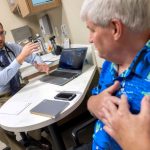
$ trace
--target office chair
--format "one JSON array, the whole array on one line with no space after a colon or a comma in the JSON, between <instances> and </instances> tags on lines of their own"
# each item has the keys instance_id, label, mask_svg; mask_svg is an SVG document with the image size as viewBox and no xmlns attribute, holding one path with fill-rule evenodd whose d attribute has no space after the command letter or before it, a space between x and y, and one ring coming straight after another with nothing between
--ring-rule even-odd
<instances>
[{"instance_id":1,"label":"office chair","mask_svg":"<svg viewBox=\"0 0 150 150\"><path fill-rule=\"evenodd\" d=\"M94 130L94 126L96 119L97 118L92 117L92 118L83 123L76 127L72 130L72 136L75 146L68 149L69 150L84 150L82 149L87 150L91 150L92 145L92 141L91 141L87 143L81 143L80 138L82 137L79 137L79 133L82 132L87 131L86 128L87 130L90 125L92 125ZM92 138L92 135L91 136Z\"/></svg>"},{"instance_id":2,"label":"office chair","mask_svg":"<svg viewBox=\"0 0 150 150\"><path fill-rule=\"evenodd\" d=\"M52 148L52 146L51 143L45 138L43 137L42 136L40 141L37 141L24 132L20 132L20 137L21 135L22 140L20 141L26 148L30 146L33 147L31 146L36 147L40 149L49 150L53 149ZM47 132L47 129L46 128L42 128L41 133L43 131Z\"/></svg>"},{"instance_id":3,"label":"office chair","mask_svg":"<svg viewBox=\"0 0 150 150\"><path fill-rule=\"evenodd\" d=\"M26 147L27 145L28 147L29 142L27 136L25 132L20 132L20 134L21 138L22 138L20 142ZM3 149L1 150L11 150L11 148L7 146Z\"/></svg>"},{"instance_id":4,"label":"office chair","mask_svg":"<svg viewBox=\"0 0 150 150\"><path fill-rule=\"evenodd\" d=\"M92 144L92 135L94 132L94 126L97 119L92 116L91 115L90 120L88 117L88 121L87 119L84 123L82 123L78 126L73 129L72 132L72 136L75 146L68 149L69 150L91 150ZM86 128L87 130L89 126L92 126L93 128L93 133L91 135L91 140L90 142L85 144L86 143L82 143L80 139L82 138L78 136L81 135L78 133L84 132L83 135L85 132L86 130L87 132ZM93 79L92 84L91 84L89 89L91 89L97 85L99 78L99 70L97 69ZM84 98L86 99L90 98L88 97L91 96L91 90L90 90L88 94L87 93L87 97Z\"/></svg>"}]
</instances>

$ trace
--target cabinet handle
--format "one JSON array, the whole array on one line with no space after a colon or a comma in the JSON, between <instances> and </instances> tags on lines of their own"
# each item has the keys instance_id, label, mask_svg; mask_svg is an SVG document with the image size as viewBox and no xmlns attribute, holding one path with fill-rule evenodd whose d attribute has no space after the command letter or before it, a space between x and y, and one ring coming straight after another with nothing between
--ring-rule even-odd
<instances>
[{"instance_id":1,"label":"cabinet handle","mask_svg":"<svg viewBox=\"0 0 150 150\"><path fill-rule=\"evenodd\" d=\"M17 11L20 16L21 14L21 12L19 6L17 6Z\"/></svg>"}]
</instances>

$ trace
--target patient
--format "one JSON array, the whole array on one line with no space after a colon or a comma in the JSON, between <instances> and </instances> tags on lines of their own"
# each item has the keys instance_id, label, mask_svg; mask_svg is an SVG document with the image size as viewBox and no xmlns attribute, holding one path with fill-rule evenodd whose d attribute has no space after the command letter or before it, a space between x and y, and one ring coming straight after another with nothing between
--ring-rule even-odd
<instances>
[{"instance_id":1,"label":"patient","mask_svg":"<svg viewBox=\"0 0 150 150\"><path fill-rule=\"evenodd\" d=\"M149 14L150 6L148 0L93 0L84 0L81 10L81 16L82 20L86 22L87 27L90 31L89 41L94 44L99 53L99 57L106 59L103 65L98 85L92 92L94 96L91 97L88 101L88 107L89 111L93 113L96 117L101 119L96 122L95 131L93 137L93 143L92 150L104 150L120 150L122 149L110 135L105 132L103 128L104 126L105 120L103 120L102 110L105 106L105 109L109 108L109 103L113 103L114 97L118 98L118 102L122 94L126 94L130 107L130 111L135 114L139 113L142 99L145 95L149 94L150 80L150 40L149 42L150 34L150 12Z\"/></svg>"}]
</instances>

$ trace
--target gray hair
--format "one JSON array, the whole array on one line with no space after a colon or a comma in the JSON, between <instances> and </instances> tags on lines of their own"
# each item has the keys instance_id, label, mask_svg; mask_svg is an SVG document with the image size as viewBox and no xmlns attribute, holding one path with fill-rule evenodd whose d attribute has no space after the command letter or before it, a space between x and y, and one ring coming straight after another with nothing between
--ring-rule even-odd
<instances>
[{"instance_id":1,"label":"gray hair","mask_svg":"<svg viewBox=\"0 0 150 150\"><path fill-rule=\"evenodd\" d=\"M80 15L82 20L85 21L89 20L93 22L95 24L99 25L103 27L106 27L112 19L117 19L121 21L121 22L132 30L136 31L140 31L145 30L150 28L150 0L84 0L84 2L81 9Z\"/></svg>"}]
</instances>

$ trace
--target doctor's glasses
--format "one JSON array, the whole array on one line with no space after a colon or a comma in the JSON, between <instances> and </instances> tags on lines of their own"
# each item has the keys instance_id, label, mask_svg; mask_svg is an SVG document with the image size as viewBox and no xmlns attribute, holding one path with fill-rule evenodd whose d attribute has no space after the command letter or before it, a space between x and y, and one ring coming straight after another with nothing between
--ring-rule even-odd
<instances>
[{"instance_id":1,"label":"doctor's glasses","mask_svg":"<svg viewBox=\"0 0 150 150\"><path fill-rule=\"evenodd\" d=\"M0 36L2 36L6 35L6 31L0 31Z\"/></svg>"}]
</instances>

